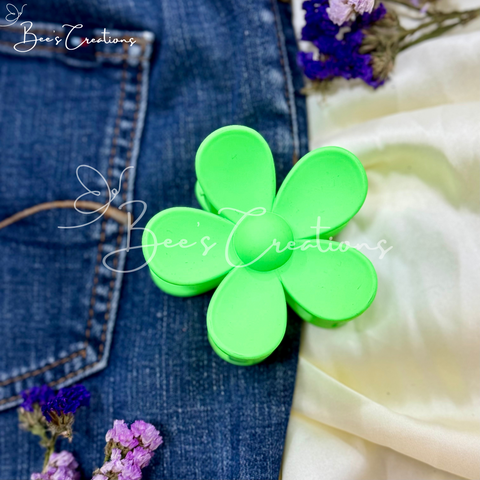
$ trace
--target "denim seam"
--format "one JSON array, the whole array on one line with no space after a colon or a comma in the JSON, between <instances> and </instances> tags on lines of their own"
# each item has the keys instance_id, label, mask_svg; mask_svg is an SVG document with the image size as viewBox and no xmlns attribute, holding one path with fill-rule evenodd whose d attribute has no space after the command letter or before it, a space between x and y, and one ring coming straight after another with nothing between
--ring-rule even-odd
<instances>
[{"instance_id":1,"label":"denim seam","mask_svg":"<svg viewBox=\"0 0 480 480\"><path fill-rule=\"evenodd\" d=\"M129 57L127 53L115 53L99 52L95 52L95 56L101 58L105 58L123 60L127 60ZM50 47L41 45L37 45L34 49L39 51L54 52L64 54L69 51L62 47ZM1 41L0 39L0 45L8 46L13 48L17 44L13 42ZM142 49L144 48L142 45Z\"/></svg>"},{"instance_id":2,"label":"denim seam","mask_svg":"<svg viewBox=\"0 0 480 480\"><path fill-rule=\"evenodd\" d=\"M299 158L299 151L300 147L295 100L295 91L293 86L292 75L289 65L288 55L285 43L285 37L283 33L282 22L278 8L274 0L271 0L271 6L274 14L278 49L279 49L280 61L285 81L285 95L291 119L290 127L292 135L293 149L293 154L292 163L295 164Z\"/></svg>"},{"instance_id":3,"label":"denim seam","mask_svg":"<svg viewBox=\"0 0 480 480\"><path fill-rule=\"evenodd\" d=\"M127 62L123 62L122 77L120 91L120 98L114 133L109 161L108 176L108 185L111 186L113 178L113 165L117 147L118 139L120 135L120 123L124 108L126 81ZM98 248L95 275L92 291L91 303L89 311L89 317L85 334L84 352L86 356L86 351L90 337L96 297L99 270L101 261L101 255L105 239L106 221L104 218L102 224L100 242ZM107 305L107 310L104 316L107 316L111 305L111 293L116 272L113 272L113 278L110 282L109 289L109 301ZM120 226L117 238L117 250L120 244L123 230ZM117 254L114 261L117 262ZM116 264L113 265L116 269ZM100 346L99 353L100 355ZM97 359L98 362L98 354Z\"/></svg>"},{"instance_id":4,"label":"denim seam","mask_svg":"<svg viewBox=\"0 0 480 480\"><path fill-rule=\"evenodd\" d=\"M83 349L74 352L66 357L59 359L52 363L46 365L40 368L34 370L30 372L26 372L22 374L15 377L12 377L1 382L0 381L0 386L6 386L12 383L17 381L21 381L34 376L44 373L49 370L67 362L78 356L82 353ZM4 399L0 401L0 405L7 402Z\"/></svg>"},{"instance_id":5,"label":"denim seam","mask_svg":"<svg viewBox=\"0 0 480 480\"><path fill-rule=\"evenodd\" d=\"M66 364L80 355L86 359L88 345L90 337L96 299L96 289L98 282L101 256L106 236L105 231L108 220L104 219L102 223L100 239L97 256L89 310L89 316L85 333L84 347L61 359L34 370L0 382L0 387L41 374L58 366ZM107 333L112 333L113 329L111 318L116 312L119 293L113 299L115 282L119 290L122 275L113 271L109 285L108 300L103 320L102 331L96 360L57 379L49 382L49 386L55 386L67 381L72 377L79 376L97 366L101 369L103 361L108 358L108 349L104 350L107 339L109 348L111 341ZM132 124L130 131L130 140L126 156L125 168L136 161L143 122L138 120L145 114L146 106L146 98L142 99L142 94L145 94L147 77L143 72L148 72L148 45L142 44L142 52L138 66L138 71L136 77L136 86L135 107ZM113 168L120 131L120 124L124 110L124 103L126 96L126 74L128 67L127 54L125 54L122 76L120 97L109 161L108 184L112 186L113 174ZM113 266L116 270L120 262L123 266L124 256L118 254L125 249L119 250L124 234L124 228L120 224L116 242L117 253L113 260ZM128 187L133 188L133 175L129 176L126 170L123 183L122 203L126 202L131 195L127 193ZM13 396L0 400L0 406L20 399L20 395Z\"/></svg>"},{"instance_id":6,"label":"denim seam","mask_svg":"<svg viewBox=\"0 0 480 480\"><path fill-rule=\"evenodd\" d=\"M140 133L144 123L139 124L138 119L145 113L146 105L146 97L142 101L142 91L145 91L145 84L147 78L144 73L147 67L145 63L140 62L140 70L137 76L136 109L134 115L134 124L131 131L131 137L127 157L126 168L132 163L138 152L138 144L140 140ZM113 326L109 320L111 315L116 307L110 308L112 304L113 286L115 279L112 279L110 283L109 300L109 308L105 315L102 331L102 342L99 347L99 351L102 355L98 355L96 361L55 381L54 385L60 384L75 374L81 378L84 377L84 373L94 368L98 365L107 360L109 348L103 355L105 342L112 338L107 336L107 332L109 325L113 330ZM127 191L126 187L128 182L129 171L126 171L124 176L122 199L124 203L127 199ZM123 274L115 275L117 281L120 281ZM121 267L123 267L124 256L120 257ZM119 233L117 240L121 240L122 235ZM114 262L118 261L119 256L116 256ZM123 233L123 225L119 229Z\"/></svg>"}]
</instances>

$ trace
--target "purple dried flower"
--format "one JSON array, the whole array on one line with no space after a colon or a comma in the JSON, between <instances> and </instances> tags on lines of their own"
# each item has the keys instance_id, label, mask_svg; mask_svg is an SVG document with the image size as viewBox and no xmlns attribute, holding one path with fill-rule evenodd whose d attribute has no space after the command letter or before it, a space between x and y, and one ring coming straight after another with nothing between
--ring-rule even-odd
<instances>
[{"instance_id":1,"label":"purple dried flower","mask_svg":"<svg viewBox=\"0 0 480 480\"><path fill-rule=\"evenodd\" d=\"M330 5L326 10L329 18L333 23L337 25L341 25L348 21L352 15L354 11L353 7L348 0L330 0L329 5Z\"/></svg>"},{"instance_id":2,"label":"purple dried flower","mask_svg":"<svg viewBox=\"0 0 480 480\"><path fill-rule=\"evenodd\" d=\"M343 32L343 36L340 36L340 27L332 23L327 12L328 6L328 0L308 0L303 3L303 7L306 12L305 16L306 24L302 31L302 39L312 42L318 50L318 55L314 56L312 52L299 52L297 59L298 63L302 68L306 76L312 80L326 81L338 77L349 79L360 78L369 85L375 88L383 83L384 79L374 78L371 54L359 52L365 35L364 31L376 22L383 18L386 12L385 8L382 3L371 13L366 13L357 16L355 20L348 23L348 31Z\"/></svg>"},{"instance_id":3,"label":"purple dried flower","mask_svg":"<svg viewBox=\"0 0 480 480\"><path fill-rule=\"evenodd\" d=\"M67 451L62 451L58 453L54 451L50 456L49 461L49 465L56 467L64 467L69 469L74 470L78 467L78 464L73 455L73 454Z\"/></svg>"},{"instance_id":4,"label":"purple dried flower","mask_svg":"<svg viewBox=\"0 0 480 480\"><path fill-rule=\"evenodd\" d=\"M58 453L52 453L50 457L46 469L41 473L33 473L31 476L31 480L80 480L80 474L76 469L78 464L72 454L66 451L63 451Z\"/></svg>"},{"instance_id":5,"label":"purple dried flower","mask_svg":"<svg viewBox=\"0 0 480 480\"><path fill-rule=\"evenodd\" d=\"M131 449L137 446L139 442L138 441L130 430L127 424L125 424L124 420L115 420L113 428L107 432L106 437L106 441L108 442L112 440L126 448Z\"/></svg>"},{"instance_id":6,"label":"purple dried flower","mask_svg":"<svg viewBox=\"0 0 480 480\"><path fill-rule=\"evenodd\" d=\"M363 14L372 12L376 0L329 0L329 6L326 11L330 20L335 24L340 26L347 22L351 18L353 13Z\"/></svg>"},{"instance_id":7,"label":"purple dried flower","mask_svg":"<svg viewBox=\"0 0 480 480\"><path fill-rule=\"evenodd\" d=\"M59 467L58 469L49 476L49 480L79 480L80 478L80 473L77 471L75 471L63 468L64 467Z\"/></svg>"},{"instance_id":8,"label":"purple dried flower","mask_svg":"<svg viewBox=\"0 0 480 480\"><path fill-rule=\"evenodd\" d=\"M36 386L28 390L23 391L21 394L23 398L23 402L21 406L27 411L33 412L34 408L34 404L41 406L48 402L55 397L55 392L47 385L43 385L39 387Z\"/></svg>"},{"instance_id":9,"label":"purple dried flower","mask_svg":"<svg viewBox=\"0 0 480 480\"><path fill-rule=\"evenodd\" d=\"M113 449L111 454L110 461L106 462L100 469L101 473L107 473L111 472L116 473L120 472L123 468L122 459L122 454L120 449Z\"/></svg>"},{"instance_id":10,"label":"purple dried flower","mask_svg":"<svg viewBox=\"0 0 480 480\"><path fill-rule=\"evenodd\" d=\"M51 422L52 420L53 414L57 416L70 414L74 415L80 406L89 406L90 400L90 392L82 385L73 385L75 386L63 388L59 390L55 397L42 406L42 411L47 421Z\"/></svg>"},{"instance_id":11,"label":"purple dried flower","mask_svg":"<svg viewBox=\"0 0 480 480\"><path fill-rule=\"evenodd\" d=\"M112 479L121 480L140 480L142 476L141 469L147 466L154 454L153 452L164 442L158 431L153 425L141 420L135 421L129 428L124 420L115 420L112 429L108 430L106 437L107 444L105 450L106 456L106 460L103 466L94 472L94 476L92 480L108 480Z\"/></svg>"},{"instance_id":12,"label":"purple dried flower","mask_svg":"<svg viewBox=\"0 0 480 480\"><path fill-rule=\"evenodd\" d=\"M375 4L375 0L349 0L349 4L353 6L354 11L360 14L369 13L371 13L373 9Z\"/></svg>"},{"instance_id":13,"label":"purple dried flower","mask_svg":"<svg viewBox=\"0 0 480 480\"><path fill-rule=\"evenodd\" d=\"M120 461L122 458L122 453L120 449L114 449L116 448L112 449L111 456L110 460L116 462L116 461Z\"/></svg>"},{"instance_id":14,"label":"purple dried flower","mask_svg":"<svg viewBox=\"0 0 480 480\"><path fill-rule=\"evenodd\" d=\"M135 420L137 421L133 422L130 428L134 436L138 438L139 437L144 433L147 427L148 423L142 420Z\"/></svg>"}]
</instances>

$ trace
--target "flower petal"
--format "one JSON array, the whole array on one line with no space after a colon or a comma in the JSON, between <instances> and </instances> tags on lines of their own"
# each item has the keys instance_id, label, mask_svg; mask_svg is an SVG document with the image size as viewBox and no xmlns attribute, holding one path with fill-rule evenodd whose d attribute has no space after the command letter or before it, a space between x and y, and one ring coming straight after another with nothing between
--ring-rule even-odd
<instances>
[{"instance_id":1,"label":"flower petal","mask_svg":"<svg viewBox=\"0 0 480 480\"><path fill-rule=\"evenodd\" d=\"M165 210L154 216L147 224L142 239L143 252L155 282L160 288L168 293L179 296L189 296L201 293L217 286L232 267L228 262L225 252L229 236L234 226L231 222L216 215L196 209L183 207L177 207ZM230 253L231 263L237 265L239 262L231 246Z\"/></svg>"},{"instance_id":2,"label":"flower petal","mask_svg":"<svg viewBox=\"0 0 480 480\"><path fill-rule=\"evenodd\" d=\"M196 174L201 188L196 191L202 191L207 198L208 203L223 216L236 222L242 215L231 209L236 209L245 212L261 206L270 212L275 194L275 170L272 155L267 143L259 133L249 128L241 126L229 126L217 130L208 136L199 147L196 157Z\"/></svg>"},{"instance_id":3,"label":"flower petal","mask_svg":"<svg viewBox=\"0 0 480 480\"><path fill-rule=\"evenodd\" d=\"M239 365L249 365L260 362L270 355L279 345L285 334L287 318L286 305L284 292L278 276L273 272L260 272L247 268L233 268L215 292L209 306L207 316L207 326L210 343L218 355L231 363Z\"/></svg>"},{"instance_id":4,"label":"flower petal","mask_svg":"<svg viewBox=\"0 0 480 480\"><path fill-rule=\"evenodd\" d=\"M329 228L320 231L325 238L334 234L352 218L361 207L366 197L368 185L364 168L357 158L347 150L337 147L325 147L310 152L299 161L286 177L278 193L274 204L273 211L284 218L291 227L295 238L314 238L316 234L316 227L319 216L321 225Z\"/></svg>"},{"instance_id":5,"label":"flower petal","mask_svg":"<svg viewBox=\"0 0 480 480\"><path fill-rule=\"evenodd\" d=\"M359 315L369 307L375 297L377 286L377 278L375 270L369 259L353 247L345 251L346 245L326 240L297 241L296 247L302 245L302 249L294 250L291 258L280 270L281 279L287 294L287 302L303 319L322 327L335 327Z\"/></svg>"}]
</instances>

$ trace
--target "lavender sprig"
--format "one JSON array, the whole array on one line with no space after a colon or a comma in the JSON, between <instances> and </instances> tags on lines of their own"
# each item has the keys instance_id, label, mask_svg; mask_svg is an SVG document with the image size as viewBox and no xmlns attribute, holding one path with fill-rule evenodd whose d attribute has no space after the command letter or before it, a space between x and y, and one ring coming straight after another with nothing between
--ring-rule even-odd
<instances>
[{"instance_id":1,"label":"lavender sprig","mask_svg":"<svg viewBox=\"0 0 480 480\"><path fill-rule=\"evenodd\" d=\"M31 480L80 480L80 474L77 470L78 464L72 454L66 451L55 454L54 450L58 438L62 436L71 440L73 435L72 428L75 414L80 407L89 405L90 399L90 393L81 385L61 389L56 393L48 386L36 387L22 393L24 401L22 405L18 410L21 427L41 437L41 445L46 448L44 465L41 473L31 474ZM130 427L122 420L115 420L113 428L107 431L104 464L94 472L93 480L142 480L142 469L149 465L155 451L163 442L161 435L153 425L140 420L135 421Z\"/></svg>"},{"instance_id":2,"label":"lavender sprig","mask_svg":"<svg viewBox=\"0 0 480 480\"><path fill-rule=\"evenodd\" d=\"M360 78L369 85L377 89L386 79L375 76L372 61L372 54L360 51L364 40L366 30L383 19L387 12L382 3L371 13L366 13L358 16L354 21L349 23L348 30L340 34L341 27L332 22L327 11L329 4L328 0L304 2L306 24L302 31L302 39L309 41L318 49L318 55L311 52L298 52L298 62L307 77L312 80L326 82L338 77L349 79Z\"/></svg>"},{"instance_id":3,"label":"lavender sprig","mask_svg":"<svg viewBox=\"0 0 480 480\"><path fill-rule=\"evenodd\" d=\"M398 53L419 43L443 34L459 25L463 25L480 16L480 10L441 12L433 1L417 0L383 0L387 3L396 3L415 11L417 24L414 28L407 29L402 26L394 9L373 0L308 0L303 3L306 24L302 30L302 40L311 42L315 48L315 52L299 52L297 60L306 77L311 80L311 86L305 90L322 90L335 78L342 77L348 80L358 78L376 89L386 81L393 68Z\"/></svg>"},{"instance_id":4,"label":"lavender sprig","mask_svg":"<svg viewBox=\"0 0 480 480\"><path fill-rule=\"evenodd\" d=\"M103 466L94 472L93 480L140 480L142 477L142 469L148 465L156 449L163 443L163 439L157 429L152 425L141 420L135 421L130 427L122 420L115 420L113 428L108 431L106 435L107 444L105 448L105 458Z\"/></svg>"},{"instance_id":5,"label":"lavender sprig","mask_svg":"<svg viewBox=\"0 0 480 480\"><path fill-rule=\"evenodd\" d=\"M60 436L72 439L73 432L72 428L76 411L82 406L89 406L90 393L81 385L63 388L56 393L47 384L22 392L23 402L18 411L20 427L40 437L40 445L46 448L44 463L42 474L47 474L48 468L52 469L51 461L63 461L65 454L61 457L54 453L56 442ZM51 477L53 479L60 479L59 475ZM69 480L70 476L64 479Z\"/></svg>"},{"instance_id":6,"label":"lavender sprig","mask_svg":"<svg viewBox=\"0 0 480 480\"><path fill-rule=\"evenodd\" d=\"M55 393L47 384L40 387L34 387L31 389L22 392L23 402L18 411L19 422L21 428L32 433L40 437L40 444L45 447L48 447L50 440L48 433L48 423L43 415L41 408L56 395Z\"/></svg>"}]
</instances>

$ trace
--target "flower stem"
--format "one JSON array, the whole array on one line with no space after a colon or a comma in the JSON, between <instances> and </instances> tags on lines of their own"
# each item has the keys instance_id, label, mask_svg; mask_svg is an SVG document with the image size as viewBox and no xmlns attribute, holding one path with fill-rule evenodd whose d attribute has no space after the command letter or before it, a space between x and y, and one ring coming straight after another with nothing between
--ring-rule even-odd
<instances>
[{"instance_id":1,"label":"flower stem","mask_svg":"<svg viewBox=\"0 0 480 480\"><path fill-rule=\"evenodd\" d=\"M406 29L404 37L412 35L436 24L437 28L420 36L414 40L406 43L399 49L402 51L412 46L429 39L435 38L460 25L465 24L480 16L480 9L461 12L441 13L435 15L434 19L428 22L424 23L413 29L407 30ZM455 22L447 25L443 23L449 20L456 20Z\"/></svg>"},{"instance_id":2,"label":"flower stem","mask_svg":"<svg viewBox=\"0 0 480 480\"><path fill-rule=\"evenodd\" d=\"M421 12L421 7L418 7L409 2L409 0L403 0L405 1L399 0L386 0L390 3L401 5L404 7L414 10L418 12Z\"/></svg>"},{"instance_id":3,"label":"flower stem","mask_svg":"<svg viewBox=\"0 0 480 480\"><path fill-rule=\"evenodd\" d=\"M419 37L413 41L407 43L400 48L400 51L403 51L413 46L422 42L442 35L443 34L459 25L461 23L457 23L451 25L440 27L429 33L423 35Z\"/></svg>"},{"instance_id":4,"label":"flower stem","mask_svg":"<svg viewBox=\"0 0 480 480\"><path fill-rule=\"evenodd\" d=\"M54 451L56 442L58 438L58 434L54 433L51 437L48 444L45 454L44 462L42 472L45 472L47 466L51 455Z\"/></svg>"},{"instance_id":5,"label":"flower stem","mask_svg":"<svg viewBox=\"0 0 480 480\"><path fill-rule=\"evenodd\" d=\"M431 26L439 23L438 20L430 20L432 21L425 22L420 24L418 27L406 30L405 31L407 35L410 35L422 30Z\"/></svg>"}]
</instances>

